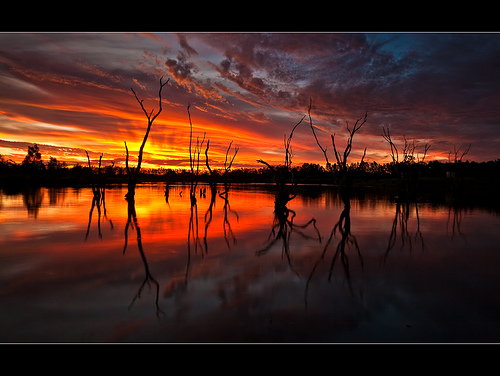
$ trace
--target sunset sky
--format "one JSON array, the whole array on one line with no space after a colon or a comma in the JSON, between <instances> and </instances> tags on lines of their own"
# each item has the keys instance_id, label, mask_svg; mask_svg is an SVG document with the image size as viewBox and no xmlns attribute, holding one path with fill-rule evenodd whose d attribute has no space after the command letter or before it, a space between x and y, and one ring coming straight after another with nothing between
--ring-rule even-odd
<instances>
[{"instance_id":1,"label":"sunset sky","mask_svg":"<svg viewBox=\"0 0 500 376\"><path fill-rule=\"evenodd\" d=\"M210 139L209 157L213 168L222 166L230 141L240 149L232 167L263 167L255 161L260 158L271 164L284 163L283 138L307 112L310 97L313 103L312 116L320 142L327 147L330 161L335 162L330 135L335 133L338 148L344 149L347 136L345 122L352 124L367 111L368 121L355 137L349 162L358 162L366 146L366 161L389 162L389 148L381 136L383 126L389 127L396 144L401 145L403 135L418 142L417 153L423 153L425 143L432 144L426 160L447 160L449 150L473 144L465 159L477 162L500 159L500 34L466 33L119 33L0 33L0 154L19 163L24 158L28 146L38 142L45 162L52 156L69 164L86 163L85 149L96 162L102 151L104 164L123 165L125 158L124 140L128 146L134 162L147 125L146 119L130 88L133 88L148 110L158 109L157 97L160 77L171 78L163 90L163 111L154 123L146 146L143 167L188 168L189 125L186 107L189 102L195 137ZM293 135L292 146L295 165L307 162L325 164L306 118Z\"/></svg>"}]
</instances>

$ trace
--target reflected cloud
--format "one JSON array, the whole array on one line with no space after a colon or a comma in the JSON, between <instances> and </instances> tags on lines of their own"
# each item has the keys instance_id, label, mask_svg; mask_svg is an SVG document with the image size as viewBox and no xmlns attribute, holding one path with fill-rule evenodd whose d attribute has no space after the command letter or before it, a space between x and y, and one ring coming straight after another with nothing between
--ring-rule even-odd
<instances>
[{"instance_id":1,"label":"reflected cloud","mask_svg":"<svg viewBox=\"0 0 500 376\"><path fill-rule=\"evenodd\" d=\"M103 242L96 236L76 247L73 240L88 226L87 209L95 194L90 187L58 194L45 188L41 190L49 205L44 200L36 221L27 217L23 193L0 196L1 247L2 251L0 302L2 317L0 335L2 340L89 341L108 339L126 342L227 341L247 342L354 341L493 341L499 338L497 294L498 277L498 215L475 207L465 214L442 204L394 202L371 194L345 202L329 186L316 190L299 187L297 197L282 206L286 198L277 197L267 186L231 184L226 198L222 184L212 187L200 183L193 191L197 206L191 210L190 184L170 184L167 206L164 184L146 184L138 186L135 202L123 202L126 187L108 186L105 191L108 214L123 232L109 234L107 226L102 226ZM237 241L236 245L224 237L224 198L228 200L227 216ZM467 229L468 241L449 246L456 213L455 236ZM388 248L388 237L395 238L386 263L380 263ZM196 222L196 215L199 227L197 252L195 256ZM425 252L416 252L425 234ZM416 256L408 257L409 239ZM390 233L396 216L395 237ZM115 337L120 328L131 328ZM190 263L185 259L190 246ZM266 248L260 258L255 253ZM60 317L66 317L62 327ZM188 233L191 245L186 244Z\"/></svg>"}]
</instances>

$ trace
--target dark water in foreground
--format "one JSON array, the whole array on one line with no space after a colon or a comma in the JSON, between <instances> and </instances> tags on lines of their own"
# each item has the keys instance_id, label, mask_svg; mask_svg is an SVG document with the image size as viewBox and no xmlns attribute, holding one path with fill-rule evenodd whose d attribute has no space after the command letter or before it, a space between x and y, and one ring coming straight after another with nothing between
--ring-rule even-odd
<instances>
[{"instance_id":1,"label":"dark water in foreground","mask_svg":"<svg viewBox=\"0 0 500 376\"><path fill-rule=\"evenodd\" d=\"M209 186L204 197L197 192L197 206L190 207L189 186L173 185L166 203L162 185L143 185L136 190L135 216L129 218L124 186L106 189L106 206L92 206L92 189L59 188L39 190L17 195L0 194L0 342L364 342L500 342L500 215L485 209L423 203L398 206L393 200L369 196L352 200L349 214L333 191L324 189L297 196L288 206L290 212L274 215L274 195L263 187L232 187L227 196L217 194L212 207Z\"/></svg>"}]
</instances>

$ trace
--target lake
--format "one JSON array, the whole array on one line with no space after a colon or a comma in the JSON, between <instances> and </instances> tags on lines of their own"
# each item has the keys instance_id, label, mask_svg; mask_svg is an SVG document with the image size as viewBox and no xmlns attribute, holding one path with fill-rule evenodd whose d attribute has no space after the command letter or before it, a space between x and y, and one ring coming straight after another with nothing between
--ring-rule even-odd
<instances>
[{"instance_id":1,"label":"lake","mask_svg":"<svg viewBox=\"0 0 500 376\"><path fill-rule=\"evenodd\" d=\"M41 188L22 193L0 194L0 342L135 342L342 343L480 343L500 341L500 215L489 208L463 207L449 203L399 203L392 197L368 194L353 199L347 209L332 188L302 186L298 195L282 210L275 211L273 189L264 185L232 185L226 193L222 184L212 197L209 185L199 184L196 188L196 203L191 204L189 184L171 184L166 198L164 183L138 185L134 208L125 201L126 186L109 186L105 192L105 205L94 202L91 188Z\"/></svg>"}]
</instances>

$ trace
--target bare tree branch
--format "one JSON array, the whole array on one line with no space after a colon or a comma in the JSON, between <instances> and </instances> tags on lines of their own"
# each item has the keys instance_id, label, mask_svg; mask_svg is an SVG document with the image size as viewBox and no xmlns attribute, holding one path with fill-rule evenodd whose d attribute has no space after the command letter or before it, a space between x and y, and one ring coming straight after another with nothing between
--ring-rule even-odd
<instances>
[{"instance_id":1,"label":"bare tree branch","mask_svg":"<svg viewBox=\"0 0 500 376\"><path fill-rule=\"evenodd\" d=\"M461 148L460 146L457 150L454 144L454 163L461 163L464 156L469 153L471 146L471 144L469 144L466 150L464 150L460 156L460 157L458 156Z\"/></svg>"},{"instance_id":2,"label":"bare tree branch","mask_svg":"<svg viewBox=\"0 0 500 376\"><path fill-rule=\"evenodd\" d=\"M151 116L153 113L154 109L152 109L150 113L147 112L143 104L144 100L140 100L135 92L133 88L130 89L133 93L137 101L140 105L148 120L148 121L152 123L161 112L162 111L161 98L161 92L163 87L169 82L170 78L164 83L162 83L162 81L163 75L160 79L159 98L159 110L151 120Z\"/></svg>"},{"instance_id":3,"label":"bare tree branch","mask_svg":"<svg viewBox=\"0 0 500 376\"><path fill-rule=\"evenodd\" d=\"M232 140L229 145L228 150L227 148L226 154L224 166L226 172L228 172L229 171L236 156L239 150L239 147L235 147L235 151L233 156L230 160L230 162L228 166L226 168L228 158L228 154L231 148L231 146L233 142L233 140Z\"/></svg>"},{"instance_id":4,"label":"bare tree branch","mask_svg":"<svg viewBox=\"0 0 500 376\"><path fill-rule=\"evenodd\" d=\"M153 109L151 112L149 116L147 114L142 104L142 101L140 101L141 106L146 114L146 115L148 119L148 126L142 143L139 150L138 164L136 170L135 169L135 174L139 174L138 173L141 167L143 155L143 150L145 146L148 137L151 129L151 127L154 121L161 112L162 111L161 100L161 94L162 88L169 82L169 78L165 83L162 83L162 79L163 77L160 78L159 101L159 109L155 116L151 119L150 117L153 112Z\"/></svg>"},{"instance_id":5,"label":"bare tree branch","mask_svg":"<svg viewBox=\"0 0 500 376\"><path fill-rule=\"evenodd\" d=\"M312 102L312 98L310 98L310 104L308 109L308 113L310 125L311 129L316 141L318 146L323 153L326 163L326 168L329 169L330 167L330 163L328 159L327 152L327 148L323 148L318 139L315 132L312 121L311 114Z\"/></svg>"},{"instance_id":6,"label":"bare tree branch","mask_svg":"<svg viewBox=\"0 0 500 376\"><path fill-rule=\"evenodd\" d=\"M291 166L292 162L292 152L290 147L293 134L296 128L301 124L305 117L305 114L300 121L293 127L288 139L286 139L286 135L284 136L285 138L284 142L285 150L285 165L288 169Z\"/></svg>"},{"instance_id":7,"label":"bare tree branch","mask_svg":"<svg viewBox=\"0 0 500 376\"><path fill-rule=\"evenodd\" d=\"M194 165L192 157L192 135L193 129L190 112L190 103L188 103L187 109L190 126L190 134L189 149L190 167L193 174L194 172Z\"/></svg>"},{"instance_id":8,"label":"bare tree branch","mask_svg":"<svg viewBox=\"0 0 500 376\"><path fill-rule=\"evenodd\" d=\"M154 109L149 113L145 109L143 104L143 100L140 100L135 92L132 87L131 89L137 101L140 105L147 118L148 122L147 129L145 134L141 145L139 151L137 168L134 171L133 176L129 176L129 184L127 196L128 198L132 198L135 193L135 187L142 162L144 148L150 132L152 124L157 117L162 111L161 94L163 87L168 83L170 79L163 83L162 80L164 76L160 77L159 98L159 108L156 114L152 117ZM128 172L128 149L126 143L125 144L127 155L127 174Z\"/></svg>"},{"instance_id":9,"label":"bare tree branch","mask_svg":"<svg viewBox=\"0 0 500 376\"><path fill-rule=\"evenodd\" d=\"M272 166L268 163L261 159L257 160L258 163L265 164L270 170L274 171L274 167Z\"/></svg>"},{"instance_id":10,"label":"bare tree branch","mask_svg":"<svg viewBox=\"0 0 500 376\"><path fill-rule=\"evenodd\" d=\"M129 163L128 165L129 157L129 153L126 141L124 141L126 152L126 162L125 160L126 166L126 171L128 177L129 175Z\"/></svg>"},{"instance_id":11,"label":"bare tree branch","mask_svg":"<svg viewBox=\"0 0 500 376\"><path fill-rule=\"evenodd\" d=\"M394 163L398 163L398 151L396 146L392 140L390 133L389 127L385 128L384 126L383 128L383 132L382 137L389 143L391 150L391 156Z\"/></svg>"},{"instance_id":12,"label":"bare tree branch","mask_svg":"<svg viewBox=\"0 0 500 376\"><path fill-rule=\"evenodd\" d=\"M421 161L419 162L424 163L426 155L427 155L427 151L431 148L431 145L427 143L426 143L424 147L424 154Z\"/></svg>"},{"instance_id":13,"label":"bare tree branch","mask_svg":"<svg viewBox=\"0 0 500 376\"><path fill-rule=\"evenodd\" d=\"M205 151L206 163L207 168L210 174L211 175L213 174L212 169L210 168L208 155L209 145L210 140L208 138Z\"/></svg>"},{"instance_id":14,"label":"bare tree branch","mask_svg":"<svg viewBox=\"0 0 500 376\"><path fill-rule=\"evenodd\" d=\"M331 134L332 145L333 143L334 152L337 162L338 165L341 166L342 166L341 157L340 159L340 154L337 152L334 137L335 139L335 132L332 136Z\"/></svg>"},{"instance_id":15,"label":"bare tree branch","mask_svg":"<svg viewBox=\"0 0 500 376\"><path fill-rule=\"evenodd\" d=\"M345 171L347 170L347 160L350 153L352 149L352 144L355 133L366 123L367 119L367 112L365 112L364 118L360 118L355 122L354 126L351 130L347 121L346 122L346 127L349 134L346 147L344 151L343 156L337 151L335 143L335 134L331 135L332 143L334 148L334 152L338 163L341 169ZM364 160L364 154L363 157ZM366 154L366 149L365 152Z\"/></svg>"},{"instance_id":16,"label":"bare tree branch","mask_svg":"<svg viewBox=\"0 0 500 376\"><path fill-rule=\"evenodd\" d=\"M362 164L366 155L366 152L367 148L365 147L363 155L360 162L360 166Z\"/></svg>"}]
</instances>

